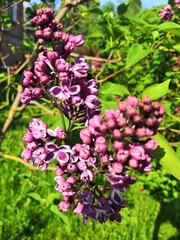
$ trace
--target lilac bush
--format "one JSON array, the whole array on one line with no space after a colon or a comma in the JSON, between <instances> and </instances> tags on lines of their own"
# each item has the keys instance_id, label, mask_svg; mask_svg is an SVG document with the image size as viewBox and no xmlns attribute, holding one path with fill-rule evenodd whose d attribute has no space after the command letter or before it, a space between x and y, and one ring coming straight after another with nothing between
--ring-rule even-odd
<instances>
[{"instance_id":1,"label":"lilac bush","mask_svg":"<svg viewBox=\"0 0 180 240\"><path fill-rule=\"evenodd\" d=\"M147 95L141 102L136 96L128 96L126 101L119 101L117 110L106 110L103 116L100 114L101 106L98 96L98 88L95 80L88 77L88 71L91 67L86 62L84 56L79 56L74 63L67 60L69 55L73 52L74 48L82 46L84 42L82 35L74 35L62 32L62 24L55 21L52 8L42 8L37 10L37 16L33 18L32 22L38 26L38 30L34 33L37 39L42 39L53 49L50 50L43 45L41 46L37 61L35 61L33 71L25 70L23 83L25 87L24 91L21 95L21 102L26 105L33 99L48 98L57 109L58 107L60 114L60 125L54 129L50 129L42 120L35 118L29 124L28 129L23 138L27 145L20 156L25 160L37 165L39 169L46 170L52 161L56 161L55 189L60 192L62 197L59 206L59 210L65 212L71 209L73 213L81 215L85 225L89 217L102 223L108 220L121 222L120 210L125 207L127 201L123 198L123 194L130 185L135 183L136 179L132 176L132 172L136 170L143 173L151 171L152 151L156 149L158 145L157 141L151 137L157 133L158 126L163 120L165 109L159 102L153 102ZM68 136L78 124L81 129L79 133L81 141L73 143L69 140ZM68 119L69 123L68 127L65 125L64 118Z\"/></svg>"}]
</instances>

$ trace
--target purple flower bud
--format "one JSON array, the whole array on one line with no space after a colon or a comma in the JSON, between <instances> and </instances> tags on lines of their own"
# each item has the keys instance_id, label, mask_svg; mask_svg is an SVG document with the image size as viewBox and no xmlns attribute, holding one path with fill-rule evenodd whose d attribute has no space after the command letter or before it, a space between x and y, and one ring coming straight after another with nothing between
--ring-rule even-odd
<instances>
[{"instance_id":1,"label":"purple flower bud","mask_svg":"<svg viewBox=\"0 0 180 240\"><path fill-rule=\"evenodd\" d=\"M79 169L79 170L84 171L87 169L87 166L85 162L81 161L77 163L77 165Z\"/></svg>"},{"instance_id":2,"label":"purple flower bud","mask_svg":"<svg viewBox=\"0 0 180 240\"><path fill-rule=\"evenodd\" d=\"M29 160L32 156L32 152L29 148L25 148L21 154L21 156L25 161Z\"/></svg>"},{"instance_id":3,"label":"purple flower bud","mask_svg":"<svg viewBox=\"0 0 180 240\"><path fill-rule=\"evenodd\" d=\"M80 203L78 203L75 207L73 211L73 213L81 215L83 210L84 204Z\"/></svg>"},{"instance_id":4,"label":"purple flower bud","mask_svg":"<svg viewBox=\"0 0 180 240\"><path fill-rule=\"evenodd\" d=\"M124 148L124 143L119 141L114 141L113 145L115 150L119 150Z\"/></svg>"},{"instance_id":5,"label":"purple flower bud","mask_svg":"<svg viewBox=\"0 0 180 240\"><path fill-rule=\"evenodd\" d=\"M23 141L25 141L26 143L30 143L34 141L34 138L32 133L28 130L25 134L23 138L22 137Z\"/></svg>"},{"instance_id":6,"label":"purple flower bud","mask_svg":"<svg viewBox=\"0 0 180 240\"><path fill-rule=\"evenodd\" d=\"M77 179L73 176L71 176L67 178L67 182L71 184L75 184L77 181Z\"/></svg>"},{"instance_id":7,"label":"purple flower bud","mask_svg":"<svg viewBox=\"0 0 180 240\"><path fill-rule=\"evenodd\" d=\"M127 136L132 136L134 132L133 128L129 127L125 127L123 134Z\"/></svg>"},{"instance_id":8,"label":"purple flower bud","mask_svg":"<svg viewBox=\"0 0 180 240\"><path fill-rule=\"evenodd\" d=\"M50 52L48 50L47 55L48 59L51 61L55 62L58 58L58 53L54 51Z\"/></svg>"},{"instance_id":9,"label":"purple flower bud","mask_svg":"<svg viewBox=\"0 0 180 240\"><path fill-rule=\"evenodd\" d=\"M111 119L107 121L107 127L111 129L113 129L117 127L117 124L115 120L113 119Z\"/></svg>"},{"instance_id":10,"label":"purple flower bud","mask_svg":"<svg viewBox=\"0 0 180 240\"><path fill-rule=\"evenodd\" d=\"M122 164L118 162L114 162L112 165L112 171L118 174L122 173L122 172L124 168Z\"/></svg>"},{"instance_id":11,"label":"purple flower bud","mask_svg":"<svg viewBox=\"0 0 180 240\"><path fill-rule=\"evenodd\" d=\"M100 161L104 164L108 164L109 162L109 158L108 154L104 154L106 155L101 156Z\"/></svg>"},{"instance_id":12,"label":"purple flower bud","mask_svg":"<svg viewBox=\"0 0 180 240\"><path fill-rule=\"evenodd\" d=\"M31 95L32 93L31 89L27 88L25 88L23 93L21 94L20 95L20 100L22 104L27 104L31 101L32 97Z\"/></svg>"},{"instance_id":13,"label":"purple flower bud","mask_svg":"<svg viewBox=\"0 0 180 240\"><path fill-rule=\"evenodd\" d=\"M65 212L67 212L70 208L71 204L69 202L65 201L61 201L58 206L59 206L59 210Z\"/></svg>"},{"instance_id":14,"label":"purple flower bud","mask_svg":"<svg viewBox=\"0 0 180 240\"><path fill-rule=\"evenodd\" d=\"M106 110L105 113L105 117L106 121L108 121L114 119L114 117L113 110Z\"/></svg>"},{"instance_id":15,"label":"purple flower bud","mask_svg":"<svg viewBox=\"0 0 180 240\"><path fill-rule=\"evenodd\" d=\"M95 143L95 147L94 150L96 153L103 154L104 155L107 151L108 149L106 144L104 143Z\"/></svg>"},{"instance_id":16,"label":"purple flower bud","mask_svg":"<svg viewBox=\"0 0 180 240\"><path fill-rule=\"evenodd\" d=\"M127 99L127 103L129 103L132 107L136 108L137 107L139 103L137 97L133 96L128 96Z\"/></svg>"},{"instance_id":17,"label":"purple flower bud","mask_svg":"<svg viewBox=\"0 0 180 240\"><path fill-rule=\"evenodd\" d=\"M67 72L69 69L69 63L67 63L62 57L61 59L57 59L55 63L55 65L58 71L61 72Z\"/></svg>"},{"instance_id":18,"label":"purple flower bud","mask_svg":"<svg viewBox=\"0 0 180 240\"><path fill-rule=\"evenodd\" d=\"M80 137L82 140L84 144L90 144L91 142L91 132L87 129L83 129L85 130L81 130L80 133Z\"/></svg>"},{"instance_id":19,"label":"purple flower bud","mask_svg":"<svg viewBox=\"0 0 180 240\"><path fill-rule=\"evenodd\" d=\"M52 38L52 29L49 27L45 28L44 27L43 34L43 38L49 40L53 39Z\"/></svg>"},{"instance_id":20,"label":"purple flower bud","mask_svg":"<svg viewBox=\"0 0 180 240\"><path fill-rule=\"evenodd\" d=\"M35 87L32 91L32 98L34 99L42 97L42 95L43 91L42 93L42 88L39 87Z\"/></svg>"},{"instance_id":21,"label":"purple flower bud","mask_svg":"<svg viewBox=\"0 0 180 240\"><path fill-rule=\"evenodd\" d=\"M35 33L35 37L39 39L43 39L43 30L39 29L40 30L36 30Z\"/></svg>"},{"instance_id":22,"label":"purple flower bud","mask_svg":"<svg viewBox=\"0 0 180 240\"><path fill-rule=\"evenodd\" d=\"M114 129L112 132L113 137L118 140L122 139L122 134L120 130L118 129Z\"/></svg>"},{"instance_id":23,"label":"purple flower bud","mask_svg":"<svg viewBox=\"0 0 180 240\"><path fill-rule=\"evenodd\" d=\"M84 43L84 41L82 35L76 35L78 36L73 36L73 40L76 47L82 46ZM70 40L71 40L71 39L70 38Z\"/></svg>"},{"instance_id":24,"label":"purple flower bud","mask_svg":"<svg viewBox=\"0 0 180 240\"><path fill-rule=\"evenodd\" d=\"M136 169L137 169L139 165L138 161L134 159L130 159L128 164L131 168Z\"/></svg>"},{"instance_id":25,"label":"purple flower bud","mask_svg":"<svg viewBox=\"0 0 180 240\"><path fill-rule=\"evenodd\" d=\"M144 148L150 150L155 150L157 148L158 144L157 140L153 139L149 139L151 140L146 140L148 141L144 144Z\"/></svg>"},{"instance_id":26,"label":"purple flower bud","mask_svg":"<svg viewBox=\"0 0 180 240\"><path fill-rule=\"evenodd\" d=\"M90 152L88 148L87 147L83 147L83 149L82 147L79 154L79 158L80 157L82 161L87 161L88 160L90 156Z\"/></svg>"},{"instance_id":27,"label":"purple flower bud","mask_svg":"<svg viewBox=\"0 0 180 240\"><path fill-rule=\"evenodd\" d=\"M145 153L145 149L141 146L133 146L130 150L129 152L133 159L138 160L144 160L146 157Z\"/></svg>"}]
</instances>

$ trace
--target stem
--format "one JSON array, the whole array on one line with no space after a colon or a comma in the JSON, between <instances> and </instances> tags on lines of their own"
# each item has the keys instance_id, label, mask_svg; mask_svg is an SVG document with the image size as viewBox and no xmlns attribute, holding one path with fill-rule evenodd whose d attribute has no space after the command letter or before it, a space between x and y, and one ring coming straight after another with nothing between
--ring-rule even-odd
<instances>
[{"instance_id":1,"label":"stem","mask_svg":"<svg viewBox=\"0 0 180 240\"><path fill-rule=\"evenodd\" d=\"M58 104L58 107L60 115L60 125L64 130L65 131L66 131L65 120L64 119L64 115L62 111L62 103L60 102L56 104Z\"/></svg>"}]
</instances>

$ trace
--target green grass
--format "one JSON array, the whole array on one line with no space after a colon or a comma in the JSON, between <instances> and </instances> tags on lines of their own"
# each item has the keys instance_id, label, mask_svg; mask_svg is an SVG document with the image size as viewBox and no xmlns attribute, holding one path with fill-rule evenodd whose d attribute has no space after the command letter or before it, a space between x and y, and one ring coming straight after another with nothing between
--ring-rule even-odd
<instances>
[{"instance_id":1,"label":"green grass","mask_svg":"<svg viewBox=\"0 0 180 240\"><path fill-rule=\"evenodd\" d=\"M59 240L63 239L92 240L156 240L180 240L180 200L175 200L170 202L164 203L159 202L158 197L155 198L146 191L140 192L141 182L137 183L129 189L125 195L128 200L127 207L121 210L122 218L122 223L108 221L104 224L100 224L94 221L89 220L86 226L83 225L81 217L70 212L64 214L60 213L56 215L53 210L52 206L57 205L60 197L59 193L54 189L55 183L53 179L55 174L54 172L50 171L43 172L39 171L33 171L17 162L2 158L0 158L0 239L5 240ZM21 119L19 118L11 125L2 143L1 152L15 156L20 156L23 146L21 139L26 130L29 119ZM159 196L162 194L159 191Z\"/></svg>"}]
</instances>

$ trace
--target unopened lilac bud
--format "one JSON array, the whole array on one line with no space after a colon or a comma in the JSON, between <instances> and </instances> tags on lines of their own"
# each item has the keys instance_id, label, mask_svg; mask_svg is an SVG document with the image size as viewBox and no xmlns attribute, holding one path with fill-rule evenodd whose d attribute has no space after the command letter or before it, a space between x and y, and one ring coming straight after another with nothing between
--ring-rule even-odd
<instances>
[{"instance_id":1,"label":"unopened lilac bud","mask_svg":"<svg viewBox=\"0 0 180 240\"><path fill-rule=\"evenodd\" d=\"M133 128L129 127L125 127L123 134L127 136L132 136L134 132Z\"/></svg>"},{"instance_id":2,"label":"unopened lilac bud","mask_svg":"<svg viewBox=\"0 0 180 240\"><path fill-rule=\"evenodd\" d=\"M84 205L82 203L78 203L76 207L74 208L73 213L81 215L83 210Z\"/></svg>"},{"instance_id":3,"label":"unopened lilac bud","mask_svg":"<svg viewBox=\"0 0 180 240\"><path fill-rule=\"evenodd\" d=\"M31 159L32 155L32 151L28 148L25 148L21 154L21 157L26 161L30 159Z\"/></svg>"},{"instance_id":4,"label":"unopened lilac bud","mask_svg":"<svg viewBox=\"0 0 180 240\"><path fill-rule=\"evenodd\" d=\"M155 150L157 148L158 144L157 140L153 139L149 139L151 140L147 140L147 141L144 145L145 148L149 150Z\"/></svg>"},{"instance_id":5,"label":"unopened lilac bud","mask_svg":"<svg viewBox=\"0 0 180 240\"><path fill-rule=\"evenodd\" d=\"M145 104L150 105L152 102L150 97L148 96L144 96L142 102Z\"/></svg>"},{"instance_id":6,"label":"unopened lilac bud","mask_svg":"<svg viewBox=\"0 0 180 240\"><path fill-rule=\"evenodd\" d=\"M76 35L78 36L74 36L73 39L74 42L76 47L82 46L84 43L84 41L82 35Z\"/></svg>"},{"instance_id":7,"label":"unopened lilac bud","mask_svg":"<svg viewBox=\"0 0 180 240\"><path fill-rule=\"evenodd\" d=\"M58 206L59 206L59 210L63 212L67 212L70 208L71 204L70 203L65 201L61 201Z\"/></svg>"},{"instance_id":8,"label":"unopened lilac bud","mask_svg":"<svg viewBox=\"0 0 180 240\"><path fill-rule=\"evenodd\" d=\"M129 103L132 107L136 108L138 106L139 102L137 98L138 97L132 96L128 96L127 99L127 103Z\"/></svg>"},{"instance_id":9,"label":"unopened lilac bud","mask_svg":"<svg viewBox=\"0 0 180 240\"><path fill-rule=\"evenodd\" d=\"M69 182L71 184L75 184L77 181L77 179L73 176L71 176L67 178L67 182Z\"/></svg>"},{"instance_id":10,"label":"unopened lilac bud","mask_svg":"<svg viewBox=\"0 0 180 240\"><path fill-rule=\"evenodd\" d=\"M58 71L61 72L67 72L69 69L69 63L67 63L63 58L61 59L57 59L55 63L55 65Z\"/></svg>"},{"instance_id":11,"label":"unopened lilac bud","mask_svg":"<svg viewBox=\"0 0 180 240\"><path fill-rule=\"evenodd\" d=\"M25 88L24 91L20 96L20 100L22 104L27 104L31 101L32 97L31 95L32 93L31 89L27 88Z\"/></svg>"},{"instance_id":12,"label":"unopened lilac bud","mask_svg":"<svg viewBox=\"0 0 180 240\"><path fill-rule=\"evenodd\" d=\"M43 37L43 30L39 30L41 29L35 31L35 37L39 39L42 39Z\"/></svg>"},{"instance_id":13,"label":"unopened lilac bud","mask_svg":"<svg viewBox=\"0 0 180 240\"><path fill-rule=\"evenodd\" d=\"M118 140L120 140L122 138L122 134L120 130L118 129L114 129L112 132L113 137Z\"/></svg>"},{"instance_id":14,"label":"unopened lilac bud","mask_svg":"<svg viewBox=\"0 0 180 240\"><path fill-rule=\"evenodd\" d=\"M113 110L106 110L105 113L105 117L106 121L108 121L114 119L114 117Z\"/></svg>"},{"instance_id":15,"label":"unopened lilac bud","mask_svg":"<svg viewBox=\"0 0 180 240\"><path fill-rule=\"evenodd\" d=\"M123 112L126 110L127 103L125 102L120 102L118 106L119 110Z\"/></svg>"},{"instance_id":16,"label":"unopened lilac bud","mask_svg":"<svg viewBox=\"0 0 180 240\"><path fill-rule=\"evenodd\" d=\"M47 84L49 81L49 76L48 75L44 75L40 77L39 81L44 84Z\"/></svg>"},{"instance_id":17,"label":"unopened lilac bud","mask_svg":"<svg viewBox=\"0 0 180 240\"><path fill-rule=\"evenodd\" d=\"M126 125L127 121L128 120L124 117L120 117L116 119L117 125L119 127L124 127Z\"/></svg>"},{"instance_id":18,"label":"unopened lilac bud","mask_svg":"<svg viewBox=\"0 0 180 240\"><path fill-rule=\"evenodd\" d=\"M49 60L55 62L58 58L58 53L54 51L52 52L47 52L47 56Z\"/></svg>"},{"instance_id":19,"label":"unopened lilac bud","mask_svg":"<svg viewBox=\"0 0 180 240\"><path fill-rule=\"evenodd\" d=\"M104 137L100 136L96 138L95 143L96 144L105 144L106 143L106 139Z\"/></svg>"},{"instance_id":20,"label":"unopened lilac bud","mask_svg":"<svg viewBox=\"0 0 180 240\"><path fill-rule=\"evenodd\" d=\"M117 150L117 151L124 148L124 143L119 141L114 141L113 145L115 150Z\"/></svg>"},{"instance_id":21,"label":"unopened lilac bud","mask_svg":"<svg viewBox=\"0 0 180 240\"><path fill-rule=\"evenodd\" d=\"M139 165L137 160L133 159L130 159L128 163L129 166L134 169L137 169Z\"/></svg>"},{"instance_id":22,"label":"unopened lilac bud","mask_svg":"<svg viewBox=\"0 0 180 240\"><path fill-rule=\"evenodd\" d=\"M44 27L43 34L43 38L48 40L52 39L52 29L49 27L45 28Z\"/></svg>"},{"instance_id":23,"label":"unopened lilac bud","mask_svg":"<svg viewBox=\"0 0 180 240\"><path fill-rule=\"evenodd\" d=\"M103 144L99 143L96 143L95 146L94 151L97 153L101 154L105 154L107 151L107 145L102 143Z\"/></svg>"},{"instance_id":24,"label":"unopened lilac bud","mask_svg":"<svg viewBox=\"0 0 180 240\"><path fill-rule=\"evenodd\" d=\"M107 121L107 127L111 129L113 129L117 127L117 124L115 120L113 119L111 119Z\"/></svg>"},{"instance_id":25,"label":"unopened lilac bud","mask_svg":"<svg viewBox=\"0 0 180 240\"><path fill-rule=\"evenodd\" d=\"M22 139L23 139L23 141L27 142L25 143L30 143L34 141L34 139L33 134L29 131L27 131Z\"/></svg>"},{"instance_id":26,"label":"unopened lilac bud","mask_svg":"<svg viewBox=\"0 0 180 240\"><path fill-rule=\"evenodd\" d=\"M109 158L108 154L104 154L106 155L101 156L100 161L104 164L108 164L109 162Z\"/></svg>"},{"instance_id":27,"label":"unopened lilac bud","mask_svg":"<svg viewBox=\"0 0 180 240\"><path fill-rule=\"evenodd\" d=\"M90 144L91 142L91 132L87 129L83 130L81 130L80 133L80 137L82 140L84 144Z\"/></svg>"},{"instance_id":28,"label":"unopened lilac bud","mask_svg":"<svg viewBox=\"0 0 180 240\"><path fill-rule=\"evenodd\" d=\"M43 94L42 90L43 89L39 87L35 87L32 91L32 98L35 99L33 98L38 98L42 97L42 92Z\"/></svg>"},{"instance_id":29,"label":"unopened lilac bud","mask_svg":"<svg viewBox=\"0 0 180 240\"><path fill-rule=\"evenodd\" d=\"M126 162L130 154L128 150L120 149L119 149L116 156L116 160L119 162Z\"/></svg>"},{"instance_id":30,"label":"unopened lilac bud","mask_svg":"<svg viewBox=\"0 0 180 240\"><path fill-rule=\"evenodd\" d=\"M58 31L57 31L53 33L54 39L59 40L61 40L62 36L62 32Z\"/></svg>"},{"instance_id":31,"label":"unopened lilac bud","mask_svg":"<svg viewBox=\"0 0 180 240\"><path fill-rule=\"evenodd\" d=\"M120 174L123 170L124 169L123 165L119 162L114 162L112 165L112 169L115 173Z\"/></svg>"},{"instance_id":32,"label":"unopened lilac bud","mask_svg":"<svg viewBox=\"0 0 180 240\"><path fill-rule=\"evenodd\" d=\"M144 160L146 157L145 153L145 149L141 146L135 146L131 148L129 152L130 152L130 156L131 155L133 159L138 160Z\"/></svg>"},{"instance_id":33,"label":"unopened lilac bud","mask_svg":"<svg viewBox=\"0 0 180 240\"><path fill-rule=\"evenodd\" d=\"M132 116L136 115L136 109L130 105L127 105L126 110L127 115L131 117L134 117Z\"/></svg>"},{"instance_id":34,"label":"unopened lilac bud","mask_svg":"<svg viewBox=\"0 0 180 240\"><path fill-rule=\"evenodd\" d=\"M87 169L87 166L85 162L81 161L80 160L77 164L77 165L79 169L79 170L84 171Z\"/></svg>"},{"instance_id":35,"label":"unopened lilac bud","mask_svg":"<svg viewBox=\"0 0 180 240\"><path fill-rule=\"evenodd\" d=\"M150 172L152 169L152 164L150 164L144 168L144 172Z\"/></svg>"}]
</instances>

